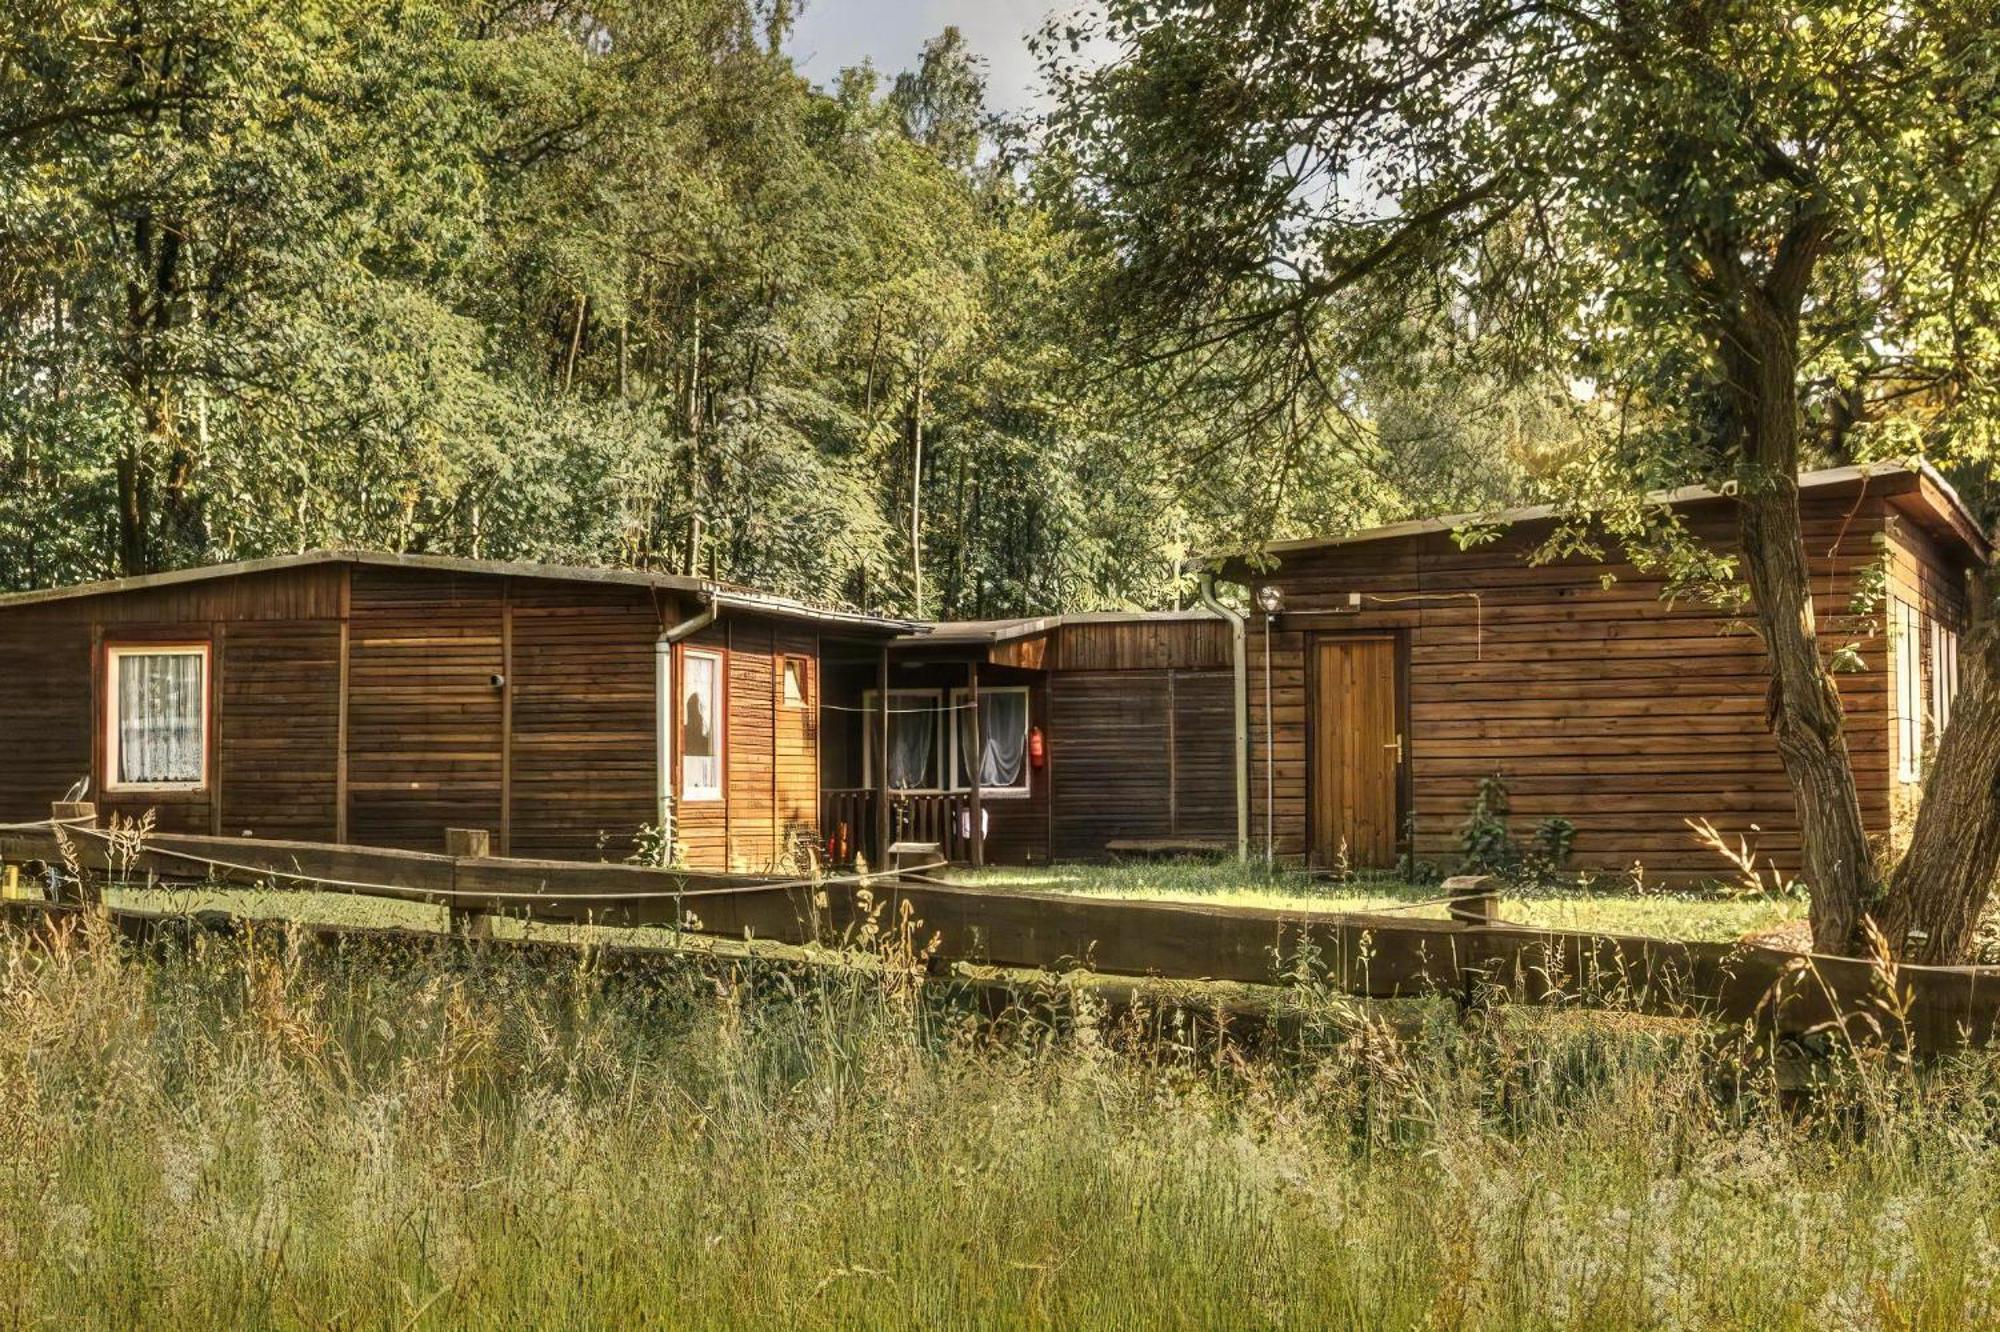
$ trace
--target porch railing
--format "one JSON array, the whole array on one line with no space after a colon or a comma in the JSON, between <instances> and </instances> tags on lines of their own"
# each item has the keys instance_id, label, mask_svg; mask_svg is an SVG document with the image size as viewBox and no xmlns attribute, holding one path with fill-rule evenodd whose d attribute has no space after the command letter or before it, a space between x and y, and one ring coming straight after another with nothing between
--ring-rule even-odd
<instances>
[{"instance_id":1,"label":"porch railing","mask_svg":"<svg viewBox=\"0 0 2000 1332\"><path fill-rule=\"evenodd\" d=\"M964 793L889 793L890 841L939 842L946 857L954 862L971 861L970 796ZM872 866L884 865L884 849L877 844L876 802L879 793L871 788L828 789L822 793L821 834L836 862L847 863L857 854L864 855Z\"/></svg>"}]
</instances>

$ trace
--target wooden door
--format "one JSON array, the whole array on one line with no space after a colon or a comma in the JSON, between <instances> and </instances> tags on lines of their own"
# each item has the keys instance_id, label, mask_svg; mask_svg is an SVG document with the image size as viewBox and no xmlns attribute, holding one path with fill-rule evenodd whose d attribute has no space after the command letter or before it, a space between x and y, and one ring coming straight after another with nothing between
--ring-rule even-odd
<instances>
[{"instance_id":1,"label":"wooden door","mask_svg":"<svg viewBox=\"0 0 2000 1332\"><path fill-rule=\"evenodd\" d=\"M1323 866L1344 862L1358 868L1388 868L1396 864L1398 837L1398 791L1402 749L1397 692L1397 646L1394 638L1353 636L1319 638L1315 648L1311 810L1313 861Z\"/></svg>"}]
</instances>

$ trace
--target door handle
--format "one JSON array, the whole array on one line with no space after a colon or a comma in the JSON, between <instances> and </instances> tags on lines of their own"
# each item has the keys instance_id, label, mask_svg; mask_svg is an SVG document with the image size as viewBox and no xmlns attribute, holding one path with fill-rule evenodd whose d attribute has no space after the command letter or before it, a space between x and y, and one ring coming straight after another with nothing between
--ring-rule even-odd
<instances>
[{"instance_id":1,"label":"door handle","mask_svg":"<svg viewBox=\"0 0 2000 1332\"><path fill-rule=\"evenodd\" d=\"M1395 749L1398 767L1402 764L1404 759L1403 750L1403 738L1399 733L1392 743L1384 744L1384 748Z\"/></svg>"}]
</instances>

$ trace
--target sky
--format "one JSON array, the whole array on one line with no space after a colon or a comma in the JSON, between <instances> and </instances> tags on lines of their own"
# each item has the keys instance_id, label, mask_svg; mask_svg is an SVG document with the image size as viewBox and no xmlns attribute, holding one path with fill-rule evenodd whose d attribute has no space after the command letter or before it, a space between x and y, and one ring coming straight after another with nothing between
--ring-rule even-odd
<instances>
[{"instance_id":1,"label":"sky","mask_svg":"<svg viewBox=\"0 0 2000 1332\"><path fill-rule=\"evenodd\" d=\"M830 85L841 69L870 58L886 80L915 64L922 44L950 24L959 27L973 51L986 61L989 109L1014 113L1035 108L1041 81L1025 41L1052 14L1070 14L1082 7L1082 0L807 0L788 47L802 72L820 86Z\"/></svg>"}]
</instances>

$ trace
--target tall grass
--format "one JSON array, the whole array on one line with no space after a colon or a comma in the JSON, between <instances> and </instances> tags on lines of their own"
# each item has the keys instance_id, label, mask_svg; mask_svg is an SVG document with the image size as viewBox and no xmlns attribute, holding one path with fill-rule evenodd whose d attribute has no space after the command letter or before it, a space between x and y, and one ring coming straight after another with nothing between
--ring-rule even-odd
<instances>
[{"instance_id":1,"label":"tall grass","mask_svg":"<svg viewBox=\"0 0 2000 1332\"><path fill-rule=\"evenodd\" d=\"M0 1207L0 1294L10 1325L456 1327L465 1325L899 1327L1951 1327L2000 1321L2000 1063L1983 1054L1921 1072L1882 1058L1834 1065L1830 1087L1807 1107L1780 1099L1766 1067L1689 1026L1516 1011L1466 1025L1443 1004L1382 1013L1307 994L1305 1033L1290 1047L1253 1056L1103 1020L990 1023L962 1004L875 978L801 968L664 962L627 975L472 951L455 963L386 946L320 950L256 936L139 953L101 937L70 936L51 948L7 937L0 959L0 1131L9 1147Z\"/></svg>"}]
</instances>

